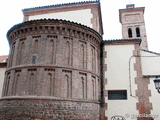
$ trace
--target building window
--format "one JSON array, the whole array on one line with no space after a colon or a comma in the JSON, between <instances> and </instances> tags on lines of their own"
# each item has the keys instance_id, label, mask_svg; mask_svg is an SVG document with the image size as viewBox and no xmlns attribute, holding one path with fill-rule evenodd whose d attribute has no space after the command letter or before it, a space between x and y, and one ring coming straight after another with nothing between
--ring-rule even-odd
<instances>
[{"instance_id":1,"label":"building window","mask_svg":"<svg viewBox=\"0 0 160 120\"><path fill-rule=\"evenodd\" d=\"M130 27L128 30L128 37L131 38L132 38L132 29Z\"/></svg>"},{"instance_id":2,"label":"building window","mask_svg":"<svg viewBox=\"0 0 160 120\"><path fill-rule=\"evenodd\" d=\"M138 26L136 29L136 33L137 37L140 37L140 28Z\"/></svg>"},{"instance_id":3,"label":"building window","mask_svg":"<svg viewBox=\"0 0 160 120\"><path fill-rule=\"evenodd\" d=\"M113 91L108 91L108 100L126 100L127 98L127 90L117 90Z\"/></svg>"},{"instance_id":4,"label":"building window","mask_svg":"<svg viewBox=\"0 0 160 120\"><path fill-rule=\"evenodd\" d=\"M36 59L38 58L34 55L32 58L32 64L36 64Z\"/></svg>"}]
</instances>

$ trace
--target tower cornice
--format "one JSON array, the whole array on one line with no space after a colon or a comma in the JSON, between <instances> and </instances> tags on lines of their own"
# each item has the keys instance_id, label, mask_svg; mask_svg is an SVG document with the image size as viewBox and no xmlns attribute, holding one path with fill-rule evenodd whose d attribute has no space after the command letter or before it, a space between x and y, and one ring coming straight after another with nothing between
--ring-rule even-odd
<instances>
[{"instance_id":1,"label":"tower cornice","mask_svg":"<svg viewBox=\"0 0 160 120\"><path fill-rule=\"evenodd\" d=\"M142 11L144 14L145 8L146 7L135 7L137 8L124 9L119 9L119 15L120 17L123 13L127 13L138 12ZM122 23L121 16L120 18L120 23Z\"/></svg>"}]
</instances>

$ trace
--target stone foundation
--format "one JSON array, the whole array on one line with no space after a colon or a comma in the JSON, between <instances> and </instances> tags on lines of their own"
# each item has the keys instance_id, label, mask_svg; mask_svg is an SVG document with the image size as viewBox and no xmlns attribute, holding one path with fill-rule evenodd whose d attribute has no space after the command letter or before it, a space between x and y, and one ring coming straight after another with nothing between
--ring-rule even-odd
<instances>
[{"instance_id":1,"label":"stone foundation","mask_svg":"<svg viewBox=\"0 0 160 120\"><path fill-rule=\"evenodd\" d=\"M5 98L1 99L0 106L0 120L45 120L79 120L77 119L86 120L98 120L99 118L99 104L98 102L81 100L70 100L66 99L56 98L30 97L25 98L15 97L11 97L9 98Z\"/></svg>"}]
</instances>

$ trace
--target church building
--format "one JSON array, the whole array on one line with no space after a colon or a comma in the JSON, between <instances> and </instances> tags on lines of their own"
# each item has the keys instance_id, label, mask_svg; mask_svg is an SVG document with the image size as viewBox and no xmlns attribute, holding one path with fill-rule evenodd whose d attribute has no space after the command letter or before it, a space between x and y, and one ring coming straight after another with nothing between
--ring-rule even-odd
<instances>
[{"instance_id":1,"label":"church building","mask_svg":"<svg viewBox=\"0 0 160 120\"><path fill-rule=\"evenodd\" d=\"M60 4L23 9L24 19L22 23L14 25L7 33L10 49L10 53L7 61L0 62L0 83L3 83L3 89L1 85L2 95L0 99L0 120L87 120L160 120L160 103L156 101L160 100L160 95L156 89L153 80L160 78L160 54L148 50L148 44L144 17L145 7L137 7L133 4L126 5L126 8L119 10L119 20L122 26L122 39L104 40L103 37L103 24L101 10L101 4L99 0L94 0L92 1L88 1Z\"/></svg>"}]
</instances>

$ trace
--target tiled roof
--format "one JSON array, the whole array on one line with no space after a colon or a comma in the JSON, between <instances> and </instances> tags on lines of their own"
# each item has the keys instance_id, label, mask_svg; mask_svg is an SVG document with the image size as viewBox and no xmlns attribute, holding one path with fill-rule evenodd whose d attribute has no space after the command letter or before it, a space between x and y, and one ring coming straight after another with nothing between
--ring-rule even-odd
<instances>
[{"instance_id":1,"label":"tiled roof","mask_svg":"<svg viewBox=\"0 0 160 120\"><path fill-rule=\"evenodd\" d=\"M6 63L8 58L8 55L4 55L6 56L0 56L0 63Z\"/></svg>"},{"instance_id":2,"label":"tiled roof","mask_svg":"<svg viewBox=\"0 0 160 120\"><path fill-rule=\"evenodd\" d=\"M66 6L73 5L83 4L96 3L98 2L99 4L100 0L91 0L89 1L83 1L79 2L67 3L58 4L45 6L42 6L30 8L26 8L21 11L24 11L37 9L47 8L54 7Z\"/></svg>"},{"instance_id":3,"label":"tiled roof","mask_svg":"<svg viewBox=\"0 0 160 120\"><path fill-rule=\"evenodd\" d=\"M134 39L115 39L107 40L103 40L104 42L117 41L131 41L135 40L140 41L142 39L138 39L136 38Z\"/></svg>"},{"instance_id":4,"label":"tiled roof","mask_svg":"<svg viewBox=\"0 0 160 120\"><path fill-rule=\"evenodd\" d=\"M138 41L139 45L141 43L141 39L133 38L135 39L116 39L108 40L104 40L101 42L105 44L106 43L107 44L112 43L116 44L114 43L125 43L136 42L137 43Z\"/></svg>"}]
</instances>

